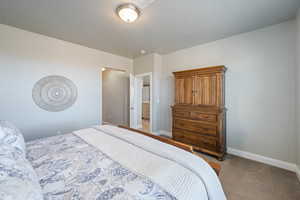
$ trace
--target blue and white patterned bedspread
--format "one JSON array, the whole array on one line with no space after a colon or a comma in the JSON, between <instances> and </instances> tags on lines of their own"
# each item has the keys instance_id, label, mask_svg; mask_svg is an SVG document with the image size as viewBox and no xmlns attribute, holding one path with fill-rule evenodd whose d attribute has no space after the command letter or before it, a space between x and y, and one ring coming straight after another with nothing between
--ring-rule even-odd
<instances>
[{"instance_id":1,"label":"blue and white patterned bedspread","mask_svg":"<svg viewBox=\"0 0 300 200\"><path fill-rule=\"evenodd\" d=\"M37 140L27 143L27 147L28 151L27 156L28 160L32 163L33 167L40 178L40 182L44 195L44 200L108 200L112 199L117 200L138 200L142 199L153 200L171 200L176 198L148 178L132 171L126 168L93 146L87 143L82 139L74 134L66 134L68 135L58 136Z\"/></svg>"}]
</instances>

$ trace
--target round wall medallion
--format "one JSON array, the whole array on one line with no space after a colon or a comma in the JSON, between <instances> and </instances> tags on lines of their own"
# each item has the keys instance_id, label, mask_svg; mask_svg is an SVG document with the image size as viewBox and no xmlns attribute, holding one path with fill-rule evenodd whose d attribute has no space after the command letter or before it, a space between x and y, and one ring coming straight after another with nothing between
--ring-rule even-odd
<instances>
[{"instance_id":1,"label":"round wall medallion","mask_svg":"<svg viewBox=\"0 0 300 200\"><path fill-rule=\"evenodd\" d=\"M62 76L48 76L41 79L35 84L33 89L32 94L33 99L36 104L36 105L45 110L52 112L57 112L65 110L70 107L74 104L77 98L77 89L74 83L70 80Z\"/></svg>"}]
</instances>

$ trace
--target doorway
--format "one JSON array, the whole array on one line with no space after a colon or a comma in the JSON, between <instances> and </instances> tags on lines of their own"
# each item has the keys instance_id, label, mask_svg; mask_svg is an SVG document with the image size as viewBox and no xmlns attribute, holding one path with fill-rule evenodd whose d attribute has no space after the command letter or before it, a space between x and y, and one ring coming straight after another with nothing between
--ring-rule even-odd
<instances>
[{"instance_id":1,"label":"doorway","mask_svg":"<svg viewBox=\"0 0 300 200\"><path fill-rule=\"evenodd\" d=\"M103 124L122 125L129 126L129 76L126 71L112 68L102 68L102 118Z\"/></svg>"},{"instance_id":2,"label":"doorway","mask_svg":"<svg viewBox=\"0 0 300 200\"><path fill-rule=\"evenodd\" d=\"M151 132L152 130L152 73L144 73L146 74L141 74L134 76L130 76L130 109L131 107L130 114L130 127L139 129L147 132Z\"/></svg>"}]
</instances>

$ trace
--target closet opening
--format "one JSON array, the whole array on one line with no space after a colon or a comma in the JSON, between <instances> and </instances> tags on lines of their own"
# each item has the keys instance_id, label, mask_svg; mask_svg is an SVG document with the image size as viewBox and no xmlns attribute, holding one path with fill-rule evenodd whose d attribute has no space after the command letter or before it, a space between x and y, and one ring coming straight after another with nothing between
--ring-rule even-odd
<instances>
[{"instance_id":1,"label":"closet opening","mask_svg":"<svg viewBox=\"0 0 300 200\"><path fill-rule=\"evenodd\" d=\"M102 69L102 124L122 125L129 126L129 74L124 70L117 69L113 68L106 67Z\"/></svg>"}]
</instances>

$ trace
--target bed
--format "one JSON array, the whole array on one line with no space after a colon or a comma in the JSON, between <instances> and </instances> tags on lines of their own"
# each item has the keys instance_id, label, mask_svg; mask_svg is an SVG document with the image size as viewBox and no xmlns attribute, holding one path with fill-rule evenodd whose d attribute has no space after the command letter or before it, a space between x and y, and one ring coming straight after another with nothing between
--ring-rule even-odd
<instances>
[{"instance_id":1,"label":"bed","mask_svg":"<svg viewBox=\"0 0 300 200\"><path fill-rule=\"evenodd\" d=\"M118 127L107 125L79 130L69 134L31 141L26 144L27 150L27 158L31 163L39 178L45 200L71 199L122 200L137 200L141 199L158 200L203 200L207 199L212 200L221 200L226 199L217 175L209 165L202 159L188 152L176 147L161 142L152 138Z\"/></svg>"},{"instance_id":2,"label":"bed","mask_svg":"<svg viewBox=\"0 0 300 200\"><path fill-rule=\"evenodd\" d=\"M171 140L133 129L116 127L108 125L98 126L80 130L67 134L35 140L25 143L23 136L19 129L9 122L0 120L0 200L109 200L222 200L226 199L217 175L207 162L193 154L192 147L184 144L175 142Z\"/></svg>"}]
</instances>

